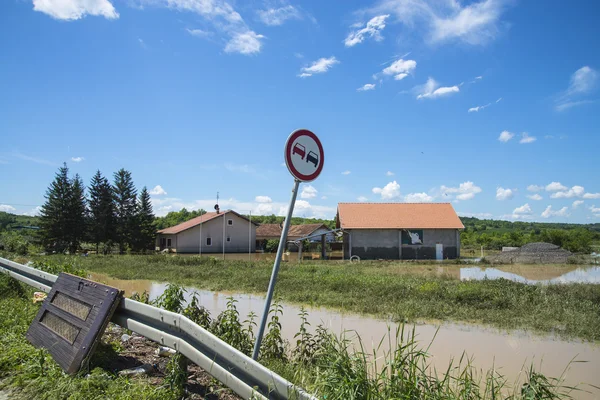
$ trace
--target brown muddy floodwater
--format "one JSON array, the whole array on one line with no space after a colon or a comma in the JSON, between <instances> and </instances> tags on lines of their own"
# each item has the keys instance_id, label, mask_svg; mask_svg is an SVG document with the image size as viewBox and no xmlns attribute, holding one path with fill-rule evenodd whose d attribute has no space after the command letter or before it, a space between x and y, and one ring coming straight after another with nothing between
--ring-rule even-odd
<instances>
[{"instance_id":1,"label":"brown muddy floodwater","mask_svg":"<svg viewBox=\"0 0 600 400\"><path fill-rule=\"evenodd\" d=\"M522 378L526 369L533 363L536 369L549 377L559 377L564 374L564 385L580 387L593 393L575 392L571 396L580 399L600 399L600 392L584 384L593 384L597 386L600 381L600 343L587 343L576 340L572 341L561 340L550 335L542 336L522 331L507 332L475 325L448 323L427 323L415 325L417 339L424 349L431 343L429 350L431 366L443 372L453 358L457 362L464 353L472 360L472 365L484 373L494 367L513 385ZM309 311L308 319L312 329L321 324L338 335L345 331L348 338L353 339L358 335L362 338L365 352L372 353L375 348L378 358L390 349L386 339L380 344L382 338L386 337L390 328L394 334L398 324L385 320L323 308L304 307ZM259 295L214 292L187 288L186 298L190 299L191 293L196 292L201 304L209 310L213 318L226 308L227 298L232 295L238 302L237 307L243 320L251 310L260 318L264 304L264 297ZM120 280L97 274L91 274L90 279L123 289L128 297L134 292L148 291L151 299L157 298L166 289L167 283L157 283L146 280ZM282 334L292 344L300 325L300 306L283 303ZM578 269L574 268L569 271L562 270L562 276ZM553 280L556 276L536 280ZM585 361L569 364L572 360Z\"/></svg>"}]
</instances>

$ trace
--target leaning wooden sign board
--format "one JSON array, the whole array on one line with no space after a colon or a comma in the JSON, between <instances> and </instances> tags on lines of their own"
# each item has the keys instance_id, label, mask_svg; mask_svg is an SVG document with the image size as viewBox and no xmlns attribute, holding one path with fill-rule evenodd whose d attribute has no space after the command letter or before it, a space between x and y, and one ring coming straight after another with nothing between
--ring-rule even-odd
<instances>
[{"instance_id":1,"label":"leaning wooden sign board","mask_svg":"<svg viewBox=\"0 0 600 400\"><path fill-rule=\"evenodd\" d=\"M55 360L67 373L72 374L78 372L91 355L97 342L100 338L120 301L122 294L120 290L62 272L58 277L52 288L27 332L27 338L34 346L46 348Z\"/></svg>"}]
</instances>

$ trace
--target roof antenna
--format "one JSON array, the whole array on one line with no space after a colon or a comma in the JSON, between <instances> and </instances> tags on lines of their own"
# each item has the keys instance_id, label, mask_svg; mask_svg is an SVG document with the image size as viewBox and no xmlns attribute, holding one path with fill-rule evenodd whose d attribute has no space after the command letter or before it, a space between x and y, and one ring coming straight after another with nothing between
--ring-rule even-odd
<instances>
[{"instance_id":1,"label":"roof antenna","mask_svg":"<svg viewBox=\"0 0 600 400\"><path fill-rule=\"evenodd\" d=\"M219 201L219 192L217 192L217 202L214 207L214 210L215 208L217 214L221 213L220 212L218 201Z\"/></svg>"}]
</instances>

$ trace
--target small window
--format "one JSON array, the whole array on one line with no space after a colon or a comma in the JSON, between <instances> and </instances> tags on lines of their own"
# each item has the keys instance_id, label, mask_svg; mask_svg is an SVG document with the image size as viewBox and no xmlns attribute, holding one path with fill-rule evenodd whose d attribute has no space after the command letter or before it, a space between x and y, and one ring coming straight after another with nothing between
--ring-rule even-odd
<instances>
[{"instance_id":1,"label":"small window","mask_svg":"<svg viewBox=\"0 0 600 400\"><path fill-rule=\"evenodd\" d=\"M167 247L171 247L171 242L172 244L171 240L172 239L167 239Z\"/></svg>"},{"instance_id":2,"label":"small window","mask_svg":"<svg viewBox=\"0 0 600 400\"><path fill-rule=\"evenodd\" d=\"M207 246L211 246L212 244L212 238L208 237L207 239L206 237L206 244Z\"/></svg>"},{"instance_id":3,"label":"small window","mask_svg":"<svg viewBox=\"0 0 600 400\"><path fill-rule=\"evenodd\" d=\"M231 226L233 225L233 221L232 219L228 219L227 224L229 225L227 226Z\"/></svg>"},{"instance_id":4,"label":"small window","mask_svg":"<svg viewBox=\"0 0 600 400\"><path fill-rule=\"evenodd\" d=\"M226 241L229 242L231 242L231 237L227 237Z\"/></svg>"}]
</instances>

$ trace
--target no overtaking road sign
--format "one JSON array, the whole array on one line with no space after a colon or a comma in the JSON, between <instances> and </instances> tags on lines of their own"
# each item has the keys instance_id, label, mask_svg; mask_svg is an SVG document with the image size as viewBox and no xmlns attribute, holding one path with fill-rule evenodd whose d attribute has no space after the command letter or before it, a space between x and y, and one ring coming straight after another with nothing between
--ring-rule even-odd
<instances>
[{"instance_id":1,"label":"no overtaking road sign","mask_svg":"<svg viewBox=\"0 0 600 400\"><path fill-rule=\"evenodd\" d=\"M293 132L288 138L284 150L285 161L289 171L296 179L302 182L309 182L315 180L322 171L324 163L324 155L323 148L319 139L313 132L305 129L300 129Z\"/></svg>"}]
</instances>

